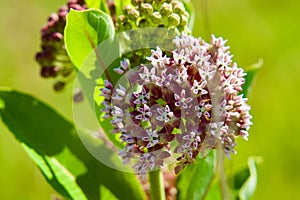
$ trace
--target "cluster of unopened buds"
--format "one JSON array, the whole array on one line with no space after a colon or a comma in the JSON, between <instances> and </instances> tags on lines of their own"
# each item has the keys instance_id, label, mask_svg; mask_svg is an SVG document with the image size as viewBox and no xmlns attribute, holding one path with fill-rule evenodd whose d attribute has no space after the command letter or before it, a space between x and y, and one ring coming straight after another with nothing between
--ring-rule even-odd
<instances>
[{"instance_id":1,"label":"cluster of unopened buds","mask_svg":"<svg viewBox=\"0 0 300 200\"><path fill-rule=\"evenodd\" d=\"M247 74L232 61L232 56L229 51L229 47L225 46L226 40L212 36L211 42L207 43L200 38L195 38L186 34L182 34L173 40L176 47L172 52L161 50L158 46L147 58L150 64L141 64L134 68L125 60L121 62L121 66L116 71L124 74L122 78L123 82L116 85L106 81L101 93L105 98L104 103L105 118L112 118L111 122L114 127L111 134L120 134L120 140L124 147L119 153L125 163L130 163L138 174L144 174L149 171L161 168L168 163L176 160L175 172L178 173L182 168L191 163L200 155L220 145L228 157L235 152L234 148L236 144L235 139L239 136L247 140L248 136L248 130L251 124L250 108L247 104L247 99L240 94L245 81L244 76Z\"/></svg>"},{"instance_id":2,"label":"cluster of unopened buds","mask_svg":"<svg viewBox=\"0 0 300 200\"><path fill-rule=\"evenodd\" d=\"M51 14L46 25L42 28L41 33L42 42L41 47L41 51L36 54L36 58L37 62L41 65L41 76L45 78L54 78L59 77L57 81L54 85L54 89L58 91L64 89L66 79L74 72L74 66L70 60L65 48L64 39L64 30L66 23L66 17L70 10L70 9L81 10L87 9L83 0L68 0L67 5L62 6L57 13Z\"/></svg>"},{"instance_id":3,"label":"cluster of unopened buds","mask_svg":"<svg viewBox=\"0 0 300 200\"><path fill-rule=\"evenodd\" d=\"M123 14L118 17L117 22L117 29L120 31L130 30L138 28L152 27L169 28L175 29L179 32L187 31L188 20L189 18L189 14L186 10L182 2L178 0L132 0L131 2L133 6L126 6L123 10Z\"/></svg>"},{"instance_id":4,"label":"cluster of unopened buds","mask_svg":"<svg viewBox=\"0 0 300 200\"><path fill-rule=\"evenodd\" d=\"M173 38L181 33L189 33L190 31L188 27L189 18L189 14L186 9L184 5L181 1L177 0L132 0L130 5L124 7L122 13L118 16L116 26L116 30L119 32L127 31L129 38L128 42L130 47L130 50L128 54L123 55L123 58L129 59L131 64L136 65L147 62L144 55L149 55L150 51L148 47L152 44L158 44L162 40L166 42L163 45L165 46L171 43ZM157 28L153 32L149 29L141 34L135 29L145 30L142 28L148 28L153 27ZM169 31L168 32L160 31L162 28ZM135 31L128 31L133 30Z\"/></svg>"}]
</instances>

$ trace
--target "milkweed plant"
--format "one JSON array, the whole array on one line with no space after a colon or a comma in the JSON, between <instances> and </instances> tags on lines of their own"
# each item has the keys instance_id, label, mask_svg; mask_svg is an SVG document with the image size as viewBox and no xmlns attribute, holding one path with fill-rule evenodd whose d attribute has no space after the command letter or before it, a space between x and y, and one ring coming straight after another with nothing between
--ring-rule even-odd
<instances>
[{"instance_id":1,"label":"milkweed plant","mask_svg":"<svg viewBox=\"0 0 300 200\"><path fill-rule=\"evenodd\" d=\"M226 199L249 199L254 192L257 182L256 164L258 159L250 156L247 166L228 174L223 163L237 153L236 146L240 138L248 140L252 117L247 97L255 73L262 63L243 68L234 61L226 40L221 37L213 35L206 39L192 35L195 13L192 3L186 0L125 0L69 0L57 12L50 15L46 24L41 30L41 48L36 54L36 60L40 66L40 76L54 81L54 91L67 92L64 88L70 86L74 88L70 97L73 101L73 121L67 120L49 106L32 96L9 89L0 89L0 112L2 121L16 137L44 175L46 179L61 196L55 198L99 200L104 199L149 199L153 200ZM14 101L20 102L15 106Z\"/></svg>"}]
</instances>

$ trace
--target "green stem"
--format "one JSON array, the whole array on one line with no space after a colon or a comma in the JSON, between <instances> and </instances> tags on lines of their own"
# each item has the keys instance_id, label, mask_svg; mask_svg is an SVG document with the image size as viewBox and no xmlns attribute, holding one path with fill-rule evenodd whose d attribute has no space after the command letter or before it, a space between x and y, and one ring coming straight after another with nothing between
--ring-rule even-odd
<instances>
[{"instance_id":1,"label":"green stem","mask_svg":"<svg viewBox=\"0 0 300 200\"><path fill-rule=\"evenodd\" d=\"M157 170L149 172L150 189L150 199L153 200L164 200L166 199L163 178L161 171L162 170Z\"/></svg>"}]
</instances>

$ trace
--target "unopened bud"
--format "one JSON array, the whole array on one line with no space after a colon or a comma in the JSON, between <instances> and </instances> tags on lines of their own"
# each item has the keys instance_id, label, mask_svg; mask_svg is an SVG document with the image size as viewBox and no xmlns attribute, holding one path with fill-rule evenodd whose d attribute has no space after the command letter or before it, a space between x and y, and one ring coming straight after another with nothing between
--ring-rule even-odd
<instances>
[{"instance_id":1,"label":"unopened bud","mask_svg":"<svg viewBox=\"0 0 300 200\"><path fill-rule=\"evenodd\" d=\"M58 68L54 66L43 66L41 70L41 76L45 78L54 77L56 77L58 72Z\"/></svg>"},{"instance_id":2,"label":"unopened bud","mask_svg":"<svg viewBox=\"0 0 300 200\"><path fill-rule=\"evenodd\" d=\"M170 15L169 16L168 18L169 26L176 26L180 24L180 16L178 14L174 13Z\"/></svg>"},{"instance_id":3,"label":"unopened bud","mask_svg":"<svg viewBox=\"0 0 300 200\"><path fill-rule=\"evenodd\" d=\"M133 9L128 12L128 16L130 20L137 20L138 19L140 15L139 11L138 11L134 9Z\"/></svg>"},{"instance_id":4,"label":"unopened bud","mask_svg":"<svg viewBox=\"0 0 300 200\"><path fill-rule=\"evenodd\" d=\"M140 8L142 13L142 14L147 16L152 14L153 12L153 8L151 4L147 3L143 4L142 4Z\"/></svg>"},{"instance_id":5,"label":"unopened bud","mask_svg":"<svg viewBox=\"0 0 300 200\"><path fill-rule=\"evenodd\" d=\"M150 20L151 18L152 23L156 24L160 24L162 19L162 17L160 13L159 12L155 12L150 15Z\"/></svg>"},{"instance_id":6,"label":"unopened bud","mask_svg":"<svg viewBox=\"0 0 300 200\"><path fill-rule=\"evenodd\" d=\"M124 22L125 20L125 16L124 15L120 15L117 20L118 23L120 24Z\"/></svg>"},{"instance_id":7,"label":"unopened bud","mask_svg":"<svg viewBox=\"0 0 300 200\"><path fill-rule=\"evenodd\" d=\"M182 26L186 26L188 23L188 17L185 15L181 15L181 20L180 25Z\"/></svg>"},{"instance_id":8,"label":"unopened bud","mask_svg":"<svg viewBox=\"0 0 300 200\"><path fill-rule=\"evenodd\" d=\"M58 41L58 42L63 40L63 35L62 34L58 32L55 32L51 34L51 40L54 41Z\"/></svg>"},{"instance_id":9,"label":"unopened bud","mask_svg":"<svg viewBox=\"0 0 300 200\"><path fill-rule=\"evenodd\" d=\"M161 6L160 10L160 13L164 16L170 15L172 12L172 5L167 3L165 3Z\"/></svg>"},{"instance_id":10,"label":"unopened bud","mask_svg":"<svg viewBox=\"0 0 300 200\"><path fill-rule=\"evenodd\" d=\"M55 13L53 13L53 15L52 13L48 19L48 26L53 26L56 22L57 24L58 19L59 21L59 16Z\"/></svg>"},{"instance_id":11,"label":"unopened bud","mask_svg":"<svg viewBox=\"0 0 300 200\"><path fill-rule=\"evenodd\" d=\"M123 10L124 14L127 15L128 15L130 11L134 9L134 8L131 7L133 6L128 5L124 7Z\"/></svg>"},{"instance_id":12,"label":"unopened bud","mask_svg":"<svg viewBox=\"0 0 300 200\"><path fill-rule=\"evenodd\" d=\"M66 83L61 81L59 81L55 83L54 88L55 91L60 91L64 89Z\"/></svg>"},{"instance_id":13,"label":"unopened bud","mask_svg":"<svg viewBox=\"0 0 300 200\"><path fill-rule=\"evenodd\" d=\"M181 15L185 13L185 9L183 4L181 2L177 2L173 7L173 11L178 14Z\"/></svg>"}]
</instances>

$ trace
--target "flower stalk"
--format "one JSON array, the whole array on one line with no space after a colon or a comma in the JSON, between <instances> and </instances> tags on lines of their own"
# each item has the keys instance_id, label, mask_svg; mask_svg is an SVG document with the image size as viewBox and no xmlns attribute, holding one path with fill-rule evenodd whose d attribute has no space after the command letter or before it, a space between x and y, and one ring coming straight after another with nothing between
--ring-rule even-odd
<instances>
[{"instance_id":1,"label":"flower stalk","mask_svg":"<svg viewBox=\"0 0 300 200\"><path fill-rule=\"evenodd\" d=\"M163 177L161 170L156 170L154 171L150 171L149 174L150 190L150 199L153 200L166 200L165 190L164 186Z\"/></svg>"}]
</instances>

